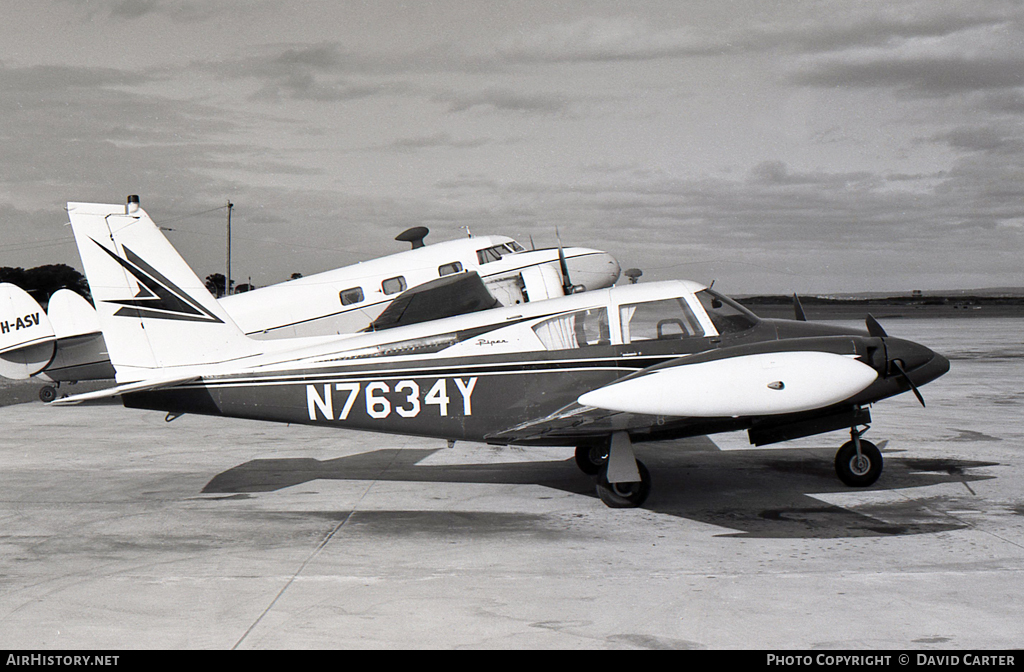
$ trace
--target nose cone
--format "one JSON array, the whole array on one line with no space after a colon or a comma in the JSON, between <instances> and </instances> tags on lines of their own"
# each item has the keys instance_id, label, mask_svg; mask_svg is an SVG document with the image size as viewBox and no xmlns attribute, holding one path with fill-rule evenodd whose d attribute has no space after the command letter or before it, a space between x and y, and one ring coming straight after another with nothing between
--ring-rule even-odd
<instances>
[{"instance_id":1,"label":"nose cone","mask_svg":"<svg viewBox=\"0 0 1024 672\"><path fill-rule=\"evenodd\" d=\"M582 285L588 290L595 290L612 286L620 276L620 265L613 256L605 252L584 248L570 248L565 251L566 257L566 264L571 281L575 285Z\"/></svg>"},{"instance_id":2,"label":"nose cone","mask_svg":"<svg viewBox=\"0 0 1024 672\"><path fill-rule=\"evenodd\" d=\"M941 355L920 344L907 340L890 337L886 339L886 351L889 361L900 360L904 369L915 385L920 386L932 381L947 373L950 367L949 360Z\"/></svg>"}]
</instances>

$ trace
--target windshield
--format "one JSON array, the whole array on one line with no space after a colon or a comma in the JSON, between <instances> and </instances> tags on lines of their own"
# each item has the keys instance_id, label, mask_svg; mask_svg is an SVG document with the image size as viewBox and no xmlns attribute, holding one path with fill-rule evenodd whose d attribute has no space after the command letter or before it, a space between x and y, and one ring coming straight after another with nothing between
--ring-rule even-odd
<instances>
[{"instance_id":1,"label":"windshield","mask_svg":"<svg viewBox=\"0 0 1024 672\"><path fill-rule=\"evenodd\" d=\"M710 289L706 289L696 293L697 297L720 334L744 331L752 327L757 323L758 319L753 313L731 299Z\"/></svg>"}]
</instances>

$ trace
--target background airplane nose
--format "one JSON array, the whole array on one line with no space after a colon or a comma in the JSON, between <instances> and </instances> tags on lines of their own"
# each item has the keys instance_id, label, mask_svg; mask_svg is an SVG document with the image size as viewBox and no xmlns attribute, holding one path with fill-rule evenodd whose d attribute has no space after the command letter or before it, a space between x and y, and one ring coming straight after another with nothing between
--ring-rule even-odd
<instances>
[{"instance_id":1,"label":"background airplane nose","mask_svg":"<svg viewBox=\"0 0 1024 672\"><path fill-rule=\"evenodd\" d=\"M620 274L620 266L617 260L610 254L596 250L576 249L567 252L566 264L573 285L581 285L590 290L595 290L612 286L617 280Z\"/></svg>"}]
</instances>

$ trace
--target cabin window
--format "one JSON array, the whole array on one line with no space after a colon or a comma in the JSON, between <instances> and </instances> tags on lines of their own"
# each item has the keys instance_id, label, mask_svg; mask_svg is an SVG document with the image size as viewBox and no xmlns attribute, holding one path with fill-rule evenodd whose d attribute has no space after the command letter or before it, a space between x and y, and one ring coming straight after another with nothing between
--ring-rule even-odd
<instances>
[{"instance_id":1,"label":"cabin window","mask_svg":"<svg viewBox=\"0 0 1024 672\"><path fill-rule=\"evenodd\" d=\"M350 305L364 301L364 294L361 287L356 287L344 290L339 293L340 299L342 305Z\"/></svg>"},{"instance_id":2,"label":"cabin window","mask_svg":"<svg viewBox=\"0 0 1024 672\"><path fill-rule=\"evenodd\" d=\"M534 331L546 350L558 350L571 349L593 345L605 345L610 344L607 308L601 308L578 311L545 320L534 326Z\"/></svg>"},{"instance_id":3,"label":"cabin window","mask_svg":"<svg viewBox=\"0 0 1024 672\"><path fill-rule=\"evenodd\" d=\"M639 341L679 339L704 335L704 331L686 301L681 298L668 299L620 306L620 323L623 343L630 343Z\"/></svg>"},{"instance_id":4,"label":"cabin window","mask_svg":"<svg viewBox=\"0 0 1024 672\"><path fill-rule=\"evenodd\" d=\"M704 308L715 327L720 334L743 331L752 327L757 323L758 319L753 313L731 299L712 290L706 289L696 293L696 296Z\"/></svg>"},{"instance_id":5,"label":"cabin window","mask_svg":"<svg viewBox=\"0 0 1024 672\"><path fill-rule=\"evenodd\" d=\"M462 271L463 269L462 263L457 261L452 263L444 264L438 268L439 276L443 277L444 276L458 273Z\"/></svg>"},{"instance_id":6,"label":"cabin window","mask_svg":"<svg viewBox=\"0 0 1024 672\"><path fill-rule=\"evenodd\" d=\"M477 251L478 261L480 264L484 264L500 260L504 254L508 254L509 252L502 244Z\"/></svg>"},{"instance_id":7,"label":"cabin window","mask_svg":"<svg viewBox=\"0 0 1024 672\"><path fill-rule=\"evenodd\" d=\"M515 241L511 241L505 245L512 249L513 253L523 252L526 249L522 245Z\"/></svg>"},{"instance_id":8,"label":"cabin window","mask_svg":"<svg viewBox=\"0 0 1024 672\"><path fill-rule=\"evenodd\" d=\"M407 287L406 279L402 276L391 278L383 281L382 286L384 294L389 295L404 291Z\"/></svg>"}]
</instances>

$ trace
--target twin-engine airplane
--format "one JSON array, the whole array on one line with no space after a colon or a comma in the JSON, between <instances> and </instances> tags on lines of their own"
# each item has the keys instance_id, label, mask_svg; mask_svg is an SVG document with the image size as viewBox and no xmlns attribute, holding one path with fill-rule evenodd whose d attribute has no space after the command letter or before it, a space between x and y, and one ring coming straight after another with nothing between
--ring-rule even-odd
<instances>
[{"instance_id":1,"label":"twin-engine airplane","mask_svg":"<svg viewBox=\"0 0 1024 672\"><path fill-rule=\"evenodd\" d=\"M260 339L344 334L382 325L376 322L395 300L405 302L425 284L464 272L477 272L487 289L472 298L445 302L451 314L498 305L513 305L613 285L619 275L619 264L610 254L594 249L575 247L528 250L508 236L489 235L446 241L427 246L422 242L428 231L424 226L406 230L395 239L413 244L410 250L247 292L223 297L218 301L246 335ZM36 377L54 383L106 379L114 376L92 307L83 298L68 289L55 292L45 312L28 293L13 285L0 284L0 375L14 379ZM130 196L127 205L78 204L96 214L125 214L130 210L135 217L150 220L145 211L138 206L138 196ZM47 386L40 390L40 397L47 402L57 397L57 387ZM414 314L406 312L401 323L411 323Z\"/></svg>"},{"instance_id":2,"label":"twin-engine airplane","mask_svg":"<svg viewBox=\"0 0 1024 672\"><path fill-rule=\"evenodd\" d=\"M97 212L87 204L68 203L70 217L116 374L117 387L60 399L54 404L67 404L120 395L127 407L308 424L507 445L575 446L579 468L597 476L597 493L609 507L631 507L643 504L652 484L648 470L634 457L633 443L747 429L751 442L760 445L846 428L852 437L838 452L834 463L839 477L850 486L874 484L883 467L879 449L861 437L870 421L867 405L926 384L948 371L949 361L921 345L889 336L869 317L867 332L797 321L763 320L721 294L694 282L674 281L622 286L343 337L262 341L248 338L148 219L137 214Z\"/></svg>"}]
</instances>

